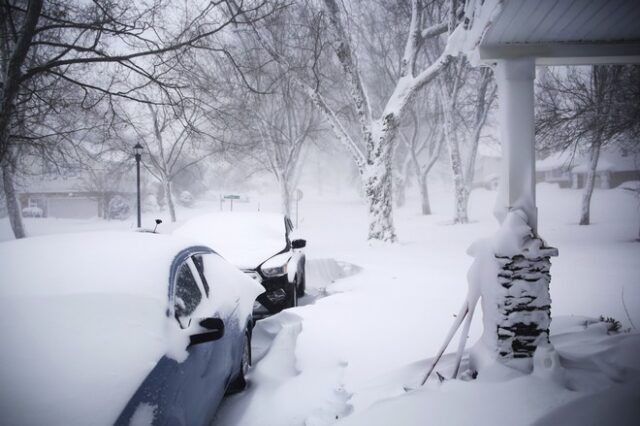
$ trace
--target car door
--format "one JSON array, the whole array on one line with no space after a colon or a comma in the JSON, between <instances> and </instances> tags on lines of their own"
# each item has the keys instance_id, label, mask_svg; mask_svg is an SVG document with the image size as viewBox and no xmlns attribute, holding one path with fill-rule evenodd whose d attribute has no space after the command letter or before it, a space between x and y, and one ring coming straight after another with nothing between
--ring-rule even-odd
<instances>
[{"instance_id":1,"label":"car door","mask_svg":"<svg viewBox=\"0 0 640 426\"><path fill-rule=\"evenodd\" d=\"M116 422L117 425L127 425L138 413L153 409L153 425L206 425L210 423L224 393L228 378L226 363L217 361L228 357L230 339L226 336L213 341L189 345L189 337L207 331L198 325L204 317L214 317L216 313L211 290L211 280L203 281L197 267L192 258L193 254L188 250L179 254L171 267L169 291L169 307L167 313L169 344L169 353L161 359L149 374L126 406Z\"/></svg>"},{"instance_id":2,"label":"car door","mask_svg":"<svg viewBox=\"0 0 640 426\"><path fill-rule=\"evenodd\" d=\"M228 274L230 268L237 274L237 269L229 264L217 254L209 253L200 256L201 261L196 261L196 265L202 269L201 275L210 288L211 296L216 312L225 322L225 338L227 344L224 348L224 352L220 354L221 358L217 360L229 375L228 380L232 378L231 375L236 372L240 364L244 341L244 335L247 317L241 318L238 308L241 295L239 285L234 276ZM244 274L240 274L242 278L246 278Z\"/></svg>"},{"instance_id":3,"label":"car door","mask_svg":"<svg viewBox=\"0 0 640 426\"><path fill-rule=\"evenodd\" d=\"M196 254L187 259L176 276L175 295L174 301L177 325L189 331L190 336L206 330L200 329L199 322L205 318L221 318L225 324L225 333L219 340L192 345L187 349L188 357L182 364L182 388L176 401L183 410L187 425L205 424L213 417L215 410L223 396L229 374L229 363L232 341L226 330L229 325L227 315L221 316L217 309L212 279L212 274L204 275L205 264L202 256L213 256L213 254Z\"/></svg>"}]
</instances>

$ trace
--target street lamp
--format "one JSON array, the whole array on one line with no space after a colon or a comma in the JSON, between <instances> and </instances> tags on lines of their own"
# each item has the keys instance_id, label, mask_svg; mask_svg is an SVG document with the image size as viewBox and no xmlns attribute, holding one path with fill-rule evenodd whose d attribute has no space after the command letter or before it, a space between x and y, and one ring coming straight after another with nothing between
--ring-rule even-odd
<instances>
[{"instance_id":1,"label":"street lamp","mask_svg":"<svg viewBox=\"0 0 640 426\"><path fill-rule=\"evenodd\" d=\"M133 147L135 155L134 156L136 161L137 181L137 227L141 229L141 203L140 180L140 167L141 155L143 147L139 142Z\"/></svg>"}]
</instances>

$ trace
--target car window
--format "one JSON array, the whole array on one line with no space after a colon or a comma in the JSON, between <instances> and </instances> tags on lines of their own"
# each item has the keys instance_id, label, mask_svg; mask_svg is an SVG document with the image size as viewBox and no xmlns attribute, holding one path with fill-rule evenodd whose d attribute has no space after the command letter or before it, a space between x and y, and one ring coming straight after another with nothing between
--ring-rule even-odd
<instances>
[{"instance_id":1,"label":"car window","mask_svg":"<svg viewBox=\"0 0 640 426\"><path fill-rule=\"evenodd\" d=\"M207 297L210 295L210 288L205 273L205 267L202 255L193 255L192 259L195 265L201 279L204 290Z\"/></svg>"},{"instance_id":2,"label":"car window","mask_svg":"<svg viewBox=\"0 0 640 426\"><path fill-rule=\"evenodd\" d=\"M214 254L204 254L202 258L205 270L205 274L211 287L211 294L210 298L212 309L216 311L222 317L229 315L238 307L238 301L242 294L243 285L240 281L247 279L245 275L218 255Z\"/></svg>"},{"instance_id":3,"label":"car window","mask_svg":"<svg viewBox=\"0 0 640 426\"><path fill-rule=\"evenodd\" d=\"M192 273L187 263L183 263L180 268L177 275L175 289L175 300L174 305L175 315L178 320L188 317L193 313L202 300L202 294Z\"/></svg>"}]
</instances>

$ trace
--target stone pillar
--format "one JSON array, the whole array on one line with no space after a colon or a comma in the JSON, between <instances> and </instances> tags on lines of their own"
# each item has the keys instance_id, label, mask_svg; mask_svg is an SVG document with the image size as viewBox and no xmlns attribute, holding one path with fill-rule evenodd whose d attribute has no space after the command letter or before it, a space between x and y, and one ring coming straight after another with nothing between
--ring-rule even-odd
<instances>
[{"instance_id":1,"label":"stone pillar","mask_svg":"<svg viewBox=\"0 0 640 426\"><path fill-rule=\"evenodd\" d=\"M550 256L557 256L557 250L547 246L537 233L537 212L535 190L534 95L535 63L533 58L520 58L499 61L496 70L499 99L499 120L502 145L502 174L494 213L501 225L501 230L495 239L495 257L498 267L495 323L497 336L495 340L498 359L504 361L521 358L531 358L538 344L548 344L551 299L549 294L550 272Z\"/></svg>"},{"instance_id":2,"label":"stone pillar","mask_svg":"<svg viewBox=\"0 0 640 426\"><path fill-rule=\"evenodd\" d=\"M531 358L538 344L549 343L549 330L551 318L550 312L551 302L549 291L550 275L550 256L557 256L557 249L544 246L544 242L537 238L532 238L526 243L522 254L511 256L495 256L499 265L498 282L499 288L497 306L498 312L496 329L497 333L497 351L500 358L505 359Z\"/></svg>"}]
</instances>

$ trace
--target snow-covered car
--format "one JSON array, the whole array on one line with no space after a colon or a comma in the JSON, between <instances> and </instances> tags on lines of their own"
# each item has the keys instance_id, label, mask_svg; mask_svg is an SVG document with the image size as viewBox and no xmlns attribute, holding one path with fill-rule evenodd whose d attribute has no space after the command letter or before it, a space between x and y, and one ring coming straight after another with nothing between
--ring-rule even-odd
<instances>
[{"instance_id":1,"label":"snow-covered car","mask_svg":"<svg viewBox=\"0 0 640 426\"><path fill-rule=\"evenodd\" d=\"M264 286L266 292L258 297L254 312L255 318L278 312L284 308L297 306L298 297L303 296L306 288L305 271L305 255L303 250L307 240L294 238L293 226L289 218L282 214L261 212L229 212L209 214L192 219L174 231L174 233L196 239L207 245L215 246L218 253Z\"/></svg>"},{"instance_id":2,"label":"snow-covered car","mask_svg":"<svg viewBox=\"0 0 640 426\"><path fill-rule=\"evenodd\" d=\"M44 213L42 208L33 206L29 206L22 209L22 216L25 217L39 218L44 217Z\"/></svg>"},{"instance_id":3,"label":"snow-covered car","mask_svg":"<svg viewBox=\"0 0 640 426\"><path fill-rule=\"evenodd\" d=\"M255 299L264 289L209 248L176 236L145 233L96 232L38 237L0 243L0 423L9 425L107 425L116 424L209 425L225 392L240 390L245 384L244 375L250 363L252 310Z\"/></svg>"}]
</instances>

